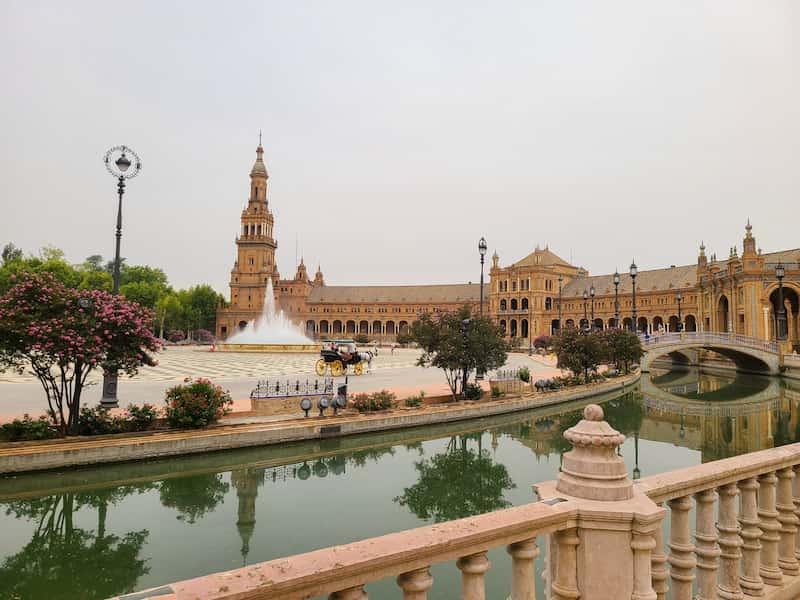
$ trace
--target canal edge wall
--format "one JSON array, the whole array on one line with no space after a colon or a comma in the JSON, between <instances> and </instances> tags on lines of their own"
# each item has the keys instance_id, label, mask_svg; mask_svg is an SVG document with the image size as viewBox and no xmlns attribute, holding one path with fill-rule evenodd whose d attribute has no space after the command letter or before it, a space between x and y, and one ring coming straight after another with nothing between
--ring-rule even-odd
<instances>
[{"instance_id":1,"label":"canal edge wall","mask_svg":"<svg viewBox=\"0 0 800 600\"><path fill-rule=\"evenodd\" d=\"M136 435L104 436L100 439L90 438L68 439L42 443L18 443L0 447L0 474L8 474L59 469L88 465L116 463L268 445L345 436L439 424L523 411L565 403L624 390L633 386L640 380L640 372L617 379L597 384L584 385L555 392L529 393L517 398L459 403L458 405L440 405L421 410L398 410L385 414L352 415L336 417L298 419L290 421L221 426L198 430L170 431Z\"/></svg>"}]
</instances>

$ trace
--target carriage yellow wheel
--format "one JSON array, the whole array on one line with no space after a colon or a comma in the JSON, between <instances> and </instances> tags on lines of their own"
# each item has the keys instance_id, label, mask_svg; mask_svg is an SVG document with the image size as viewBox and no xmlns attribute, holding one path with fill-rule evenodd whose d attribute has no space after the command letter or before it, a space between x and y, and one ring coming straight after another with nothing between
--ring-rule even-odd
<instances>
[{"instance_id":1,"label":"carriage yellow wheel","mask_svg":"<svg viewBox=\"0 0 800 600\"><path fill-rule=\"evenodd\" d=\"M324 376L326 371L326 363L324 359L319 359L316 363L315 367L315 371L318 376Z\"/></svg>"},{"instance_id":2,"label":"carriage yellow wheel","mask_svg":"<svg viewBox=\"0 0 800 600\"><path fill-rule=\"evenodd\" d=\"M359 362L354 367L354 371L355 375L359 376L363 374L363 363Z\"/></svg>"},{"instance_id":3,"label":"carriage yellow wheel","mask_svg":"<svg viewBox=\"0 0 800 600\"><path fill-rule=\"evenodd\" d=\"M334 377L338 377L342 375L344 371L343 363L337 359L336 361L332 362L330 367L331 369L331 375Z\"/></svg>"}]
</instances>

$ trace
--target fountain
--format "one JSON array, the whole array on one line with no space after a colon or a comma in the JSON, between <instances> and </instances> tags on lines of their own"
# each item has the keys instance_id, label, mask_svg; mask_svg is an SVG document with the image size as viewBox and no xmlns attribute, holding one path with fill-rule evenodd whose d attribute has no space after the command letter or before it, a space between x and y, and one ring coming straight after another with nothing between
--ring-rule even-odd
<instances>
[{"instance_id":1,"label":"fountain","mask_svg":"<svg viewBox=\"0 0 800 600\"><path fill-rule=\"evenodd\" d=\"M269 278L265 294L264 307L260 316L256 319L249 321L245 327L229 337L222 343L216 345L216 351L241 352L310 353L319 351L320 345L307 337L298 326L292 323L281 310L276 309L273 288L272 279Z\"/></svg>"}]
</instances>

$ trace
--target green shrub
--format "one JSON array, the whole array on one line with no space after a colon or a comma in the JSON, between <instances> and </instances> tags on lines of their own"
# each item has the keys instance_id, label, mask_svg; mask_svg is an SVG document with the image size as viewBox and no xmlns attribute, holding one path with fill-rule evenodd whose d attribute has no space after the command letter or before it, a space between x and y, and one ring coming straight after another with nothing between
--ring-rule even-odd
<instances>
[{"instance_id":1,"label":"green shrub","mask_svg":"<svg viewBox=\"0 0 800 600\"><path fill-rule=\"evenodd\" d=\"M531 381L531 375L528 366L522 366L518 371L518 375L520 380L527 383Z\"/></svg>"},{"instance_id":2,"label":"green shrub","mask_svg":"<svg viewBox=\"0 0 800 600\"><path fill-rule=\"evenodd\" d=\"M119 433L126 431L126 423L124 418L120 416L111 416L108 408L97 406L92 408L85 407L80 410L78 430L79 435L101 435Z\"/></svg>"},{"instance_id":3,"label":"green shrub","mask_svg":"<svg viewBox=\"0 0 800 600\"><path fill-rule=\"evenodd\" d=\"M396 342L401 345L406 345L412 342L413 340L410 334L406 333L401 333L396 336Z\"/></svg>"},{"instance_id":4,"label":"green shrub","mask_svg":"<svg viewBox=\"0 0 800 600\"><path fill-rule=\"evenodd\" d=\"M492 398L498 398L503 396L504 394L500 389L498 386L491 386L491 394Z\"/></svg>"},{"instance_id":5,"label":"green shrub","mask_svg":"<svg viewBox=\"0 0 800 600\"><path fill-rule=\"evenodd\" d=\"M425 391L420 391L418 395L409 397L405 399L405 406L410 407L418 407L422 405L424 400L425 395Z\"/></svg>"},{"instance_id":6,"label":"green shrub","mask_svg":"<svg viewBox=\"0 0 800 600\"><path fill-rule=\"evenodd\" d=\"M3 424L0 428L0 439L7 441L39 440L55 438L59 436L58 432L51 424L47 417L42 415L36 419L32 419L28 414L25 414L22 419L15 419L10 423Z\"/></svg>"},{"instance_id":7,"label":"green shrub","mask_svg":"<svg viewBox=\"0 0 800 600\"><path fill-rule=\"evenodd\" d=\"M396 404L396 395L386 390L382 390L368 395L364 393L357 394L353 397L352 402L353 407L361 413L384 410L391 408Z\"/></svg>"},{"instance_id":8,"label":"green shrub","mask_svg":"<svg viewBox=\"0 0 800 600\"><path fill-rule=\"evenodd\" d=\"M177 428L199 428L212 424L231 411L232 400L229 392L205 378L199 378L191 382L188 378L184 380L184 385L178 385L167 390L165 399L166 403L165 416L170 426Z\"/></svg>"},{"instance_id":9,"label":"green shrub","mask_svg":"<svg viewBox=\"0 0 800 600\"><path fill-rule=\"evenodd\" d=\"M154 406L145 402L142 406L137 406L132 404L127 407L127 425L129 431L144 431L150 428L158 415L158 409Z\"/></svg>"},{"instance_id":10,"label":"green shrub","mask_svg":"<svg viewBox=\"0 0 800 600\"><path fill-rule=\"evenodd\" d=\"M465 389L465 398L468 400L478 400L482 397L483 389L479 385L472 383L468 383Z\"/></svg>"},{"instance_id":11,"label":"green shrub","mask_svg":"<svg viewBox=\"0 0 800 600\"><path fill-rule=\"evenodd\" d=\"M365 334L358 334L354 336L354 341L359 344L368 344L370 340L370 338Z\"/></svg>"}]
</instances>

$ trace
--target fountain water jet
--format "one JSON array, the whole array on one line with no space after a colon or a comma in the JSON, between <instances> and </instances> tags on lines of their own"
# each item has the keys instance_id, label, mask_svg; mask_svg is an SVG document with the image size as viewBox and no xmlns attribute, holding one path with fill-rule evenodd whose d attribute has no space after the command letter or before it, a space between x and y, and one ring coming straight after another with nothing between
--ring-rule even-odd
<instances>
[{"instance_id":1,"label":"fountain water jet","mask_svg":"<svg viewBox=\"0 0 800 600\"><path fill-rule=\"evenodd\" d=\"M279 352L283 353L302 352L317 352L320 346L306 336L298 326L292 323L282 310L276 309L274 295L272 279L268 278L264 302L264 307L260 316L256 319L249 321L245 327L230 336L225 342L216 345L216 349L220 351L257 352Z\"/></svg>"}]
</instances>

